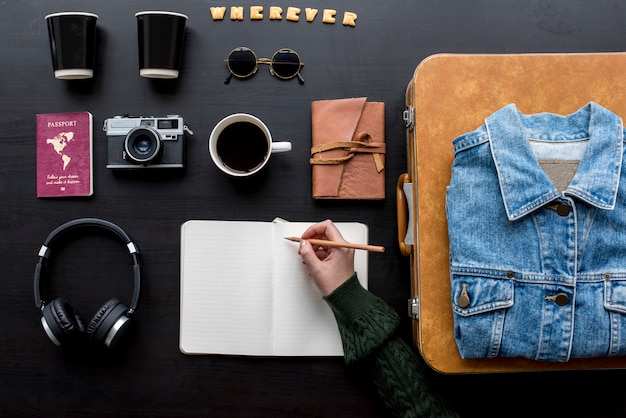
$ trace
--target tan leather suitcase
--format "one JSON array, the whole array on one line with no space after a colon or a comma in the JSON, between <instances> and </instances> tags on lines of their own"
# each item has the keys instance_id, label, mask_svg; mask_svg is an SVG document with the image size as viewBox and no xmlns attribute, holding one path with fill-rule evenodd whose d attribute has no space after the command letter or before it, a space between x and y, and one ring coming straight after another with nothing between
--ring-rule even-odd
<instances>
[{"instance_id":1,"label":"tan leather suitcase","mask_svg":"<svg viewBox=\"0 0 626 418\"><path fill-rule=\"evenodd\" d=\"M453 335L453 321L450 295L447 224L445 209L445 192L450 180L451 165L453 160L452 140L462 134L474 130L484 123L484 119L507 104L514 103L525 114L548 112L566 115L574 112L593 100L624 118L626 114L626 53L600 53L592 54L457 55L445 54L430 56L419 64L406 91L406 109L408 172L398 179L396 195L398 210L398 238L401 251L411 259L412 296L409 302L409 314L413 317L414 343L426 362L434 369L443 373L473 373L547 370L626 368L626 357L609 357L571 360L565 363L542 362L515 358L473 359L463 360L459 355Z\"/></svg>"}]
</instances>

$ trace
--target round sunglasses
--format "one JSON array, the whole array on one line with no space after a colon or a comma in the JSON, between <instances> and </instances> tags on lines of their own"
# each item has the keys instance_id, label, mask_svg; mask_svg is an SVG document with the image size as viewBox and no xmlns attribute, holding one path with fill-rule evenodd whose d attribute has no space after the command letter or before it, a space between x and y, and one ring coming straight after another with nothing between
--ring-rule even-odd
<instances>
[{"instance_id":1,"label":"round sunglasses","mask_svg":"<svg viewBox=\"0 0 626 418\"><path fill-rule=\"evenodd\" d=\"M304 80L300 74L300 69L304 65L296 51L288 48L282 48L275 52L271 59L267 58L257 58L256 54L250 49L246 47L238 47L231 51L228 57L225 61L229 70L229 74L224 83L228 84L233 76L243 79L253 76L257 72L259 64L268 64L270 67L270 73L275 76L281 79L286 80L297 77L300 84L304 84Z\"/></svg>"}]
</instances>

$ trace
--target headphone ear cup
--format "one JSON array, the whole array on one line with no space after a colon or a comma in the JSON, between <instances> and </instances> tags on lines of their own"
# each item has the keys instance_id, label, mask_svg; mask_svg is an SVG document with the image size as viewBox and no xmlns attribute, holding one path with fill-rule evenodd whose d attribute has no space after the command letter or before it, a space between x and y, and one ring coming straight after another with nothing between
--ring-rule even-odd
<instances>
[{"instance_id":1,"label":"headphone ear cup","mask_svg":"<svg viewBox=\"0 0 626 418\"><path fill-rule=\"evenodd\" d=\"M129 324L130 318L126 315L128 308L117 299L113 298L106 302L96 313L87 327L86 332L91 342L99 346L104 346L111 348L117 343Z\"/></svg>"},{"instance_id":2,"label":"headphone ear cup","mask_svg":"<svg viewBox=\"0 0 626 418\"><path fill-rule=\"evenodd\" d=\"M63 298L58 298L53 300L43 308L41 321L43 328L50 339L58 346L73 342L80 339L84 336L85 329L82 320L78 314L67 300Z\"/></svg>"}]
</instances>

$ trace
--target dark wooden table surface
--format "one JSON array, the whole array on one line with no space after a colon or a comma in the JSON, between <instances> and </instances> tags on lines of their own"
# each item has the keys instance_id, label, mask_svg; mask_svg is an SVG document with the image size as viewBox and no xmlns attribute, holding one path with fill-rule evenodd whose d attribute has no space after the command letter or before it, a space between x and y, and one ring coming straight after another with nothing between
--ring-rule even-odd
<instances>
[{"instance_id":1,"label":"dark wooden table surface","mask_svg":"<svg viewBox=\"0 0 626 418\"><path fill-rule=\"evenodd\" d=\"M376 417L384 414L372 392L344 368L342 358L277 358L186 356L178 351L180 227L188 219L250 220L268 221L277 216L296 221L334 220L364 222L370 226L370 241L388 247L386 254L370 256L370 289L390 304L404 317L409 290L409 263L397 251L394 189L397 177L407 169L403 115L405 89L419 61L434 53L605 52L626 49L626 3L612 0L474 0L398 0L386 2L367 0L240 2L200 1L8 1L0 3L0 383L0 416L215 416ZM104 218L121 225L138 244L144 268L142 300L129 335L117 352L69 351L54 347L42 330L33 301L32 276L40 245L53 228L68 220L87 216ZM311 118L310 105L313 100L364 96L386 103L387 199L379 202L318 202L311 199L309 155ZM438 390L448 396L465 416L626 416L626 379L623 371L588 371L584 372L471 376L431 376ZM37 200L35 189L35 114L87 110L94 115L94 197L88 198ZM195 135L189 139L185 174L119 176L106 169L107 139L101 129L104 119L125 113L143 115L181 114ZM112 295L128 302L131 285L128 257L116 242L94 234L77 238L56 253L46 289L52 296L65 295L87 318ZM266 122L276 138L292 140L293 151L274 157L262 174L246 180L226 178L209 160L206 143L211 129L222 117L235 112L252 113ZM98 14L97 65L93 80L69 82L53 79L45 17L50 12L83 10ZM135 12L143 10L172 10L188 14L181 78L171 81L143 79L138 74ZM236 46L248 46L264 57L283 47L293 48L302 56L304 85L271 77L264 65L253 79L222 83L227 74L223 59ZM243 6L244 21L213 21L210 6ZM269 20L269 6L302 8L299 22ZM251 4L265 6L264 20L252 21L248 15ZM335 25L321 22L324 7L338 11ZM357 13L356 27L345 27L340 21L346 11ZM303 18L307 7L321 10L312 23ZM403 333L410 340L410 321L404 319Z\"/></svg>"}]
</instances>

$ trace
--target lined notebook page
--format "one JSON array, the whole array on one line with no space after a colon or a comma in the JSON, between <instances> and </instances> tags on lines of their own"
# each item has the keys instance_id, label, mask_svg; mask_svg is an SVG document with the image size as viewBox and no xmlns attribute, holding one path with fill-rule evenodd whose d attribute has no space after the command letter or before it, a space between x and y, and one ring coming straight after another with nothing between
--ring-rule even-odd
<instances>
[{"instance_id":1,"label":"lined notebook page","mask_svg":"<svg viewBox=\"0 0 626 418\"><path fill-rule=\"evenodd\" d=\"M285 240L285 236L300 236L311 223L290 223L219 221L188 221L181 227L181 307L180 350L187 354L206 354L306 356L341 356L343 352L340 337L333 314L309 276L297 252L298 244ZM367 243L367 226L356 223L337 223L345 238L351 242ZM355 254L355 267L363 284L367 283L367 252L358 250Z\"/></svg>"},{"instance_id":2,"label":"lined notebook page","mask_svg":"<svg viewBox=\"0 0 626 418\"><path fill-rule=\"evenodd\" d=\"M187 354L202 353L254 355L270 355L272 351L271 335L272 289L272 223L254 222L189 221L181 227L181 280L185 280L181 288L181 313L180 350Z\"/></svg>"}]
</instances>

